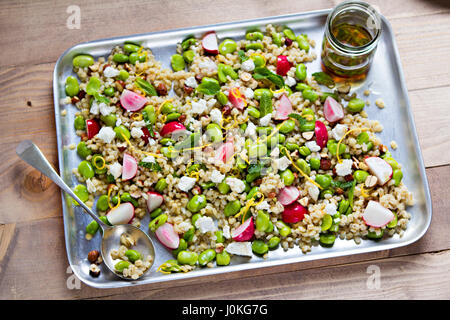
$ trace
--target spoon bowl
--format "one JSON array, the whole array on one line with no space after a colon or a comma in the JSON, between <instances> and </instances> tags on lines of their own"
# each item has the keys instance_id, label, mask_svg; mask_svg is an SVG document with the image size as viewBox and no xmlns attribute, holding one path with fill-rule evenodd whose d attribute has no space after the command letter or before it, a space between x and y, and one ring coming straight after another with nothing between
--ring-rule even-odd
<instances>
[{"instance_id":1,"label":"spoon bowl","mask_svg":"<svg viewBox=\"0 0 450 320\"><path fill-rule=\"evenodd\" d=\"M139 278L143 277L151 268L155 259L155 252L153 243L150 237L142 230L130 224L125 224L113 226L106 225L83 201L82 202L69 186L65 183L45 157L37 146L31 140L24 140L16 148L16 154L24 161L48 177L64 191L70 195L100 226L102 235L101 252L103 261L110 271L122 279L131 280L136 280L124 276L120 273L116 271L114 267L118 261L111 258L111 251L119 249L122 235L128 235L132 237L135 243L132 248L136 250L144 257L150 256L154 257L150 266Z\"/></svg>"}]
</instances>

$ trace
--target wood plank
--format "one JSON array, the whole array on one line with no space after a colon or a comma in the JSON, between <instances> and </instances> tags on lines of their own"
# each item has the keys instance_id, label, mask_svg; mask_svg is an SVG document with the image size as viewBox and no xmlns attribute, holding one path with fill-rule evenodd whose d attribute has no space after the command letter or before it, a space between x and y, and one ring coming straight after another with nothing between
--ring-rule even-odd
<instances>
[{"instance_id":1,"label":"wood plank","mask_svg":"<svg viewBox=\"0 0 450 320\"><path fill-rule=\"evenodd\" d=\"M0 45L3 49L0 53L0 66L11 65L36 64L47 62L53 62L67 49L78 43L105 38L194 26L249 19L322 9L333 6L331 0L301 1L279 0L276 5L269 1L249 0L243 5L241 1L218 0L212 2L208 0L186 1L161 1L157 0L145 1L141 0L103 1L94 2L86 0L74 2L69 0L59 1L45 1L19 2L11 0L0 2ZM81 12L81 29L67 29L66 22L70 15L66 10L71 5L79 5Z\"/></svg>"},{"instance_id":2,"label":"wood plank","mask_svg":"<svg viewBox=\"0 0 450 320\"><path fill-rule=\"evenodd\" d=\"M344 265L364 261L441 251L450 249L450 244L445 235L450 224L450 203L439 195L450 193L450 187L447 182L450 172L450 166L427 169L430 182L434 204L434 210L432 222L430 228L424 236L417 242L408 246L386 251L292 264L288 265L247 271L237 272L214 276L141 286L123 289L99 290L80 284L80 289L76 289L76 282L67 271L69 267L65 251L62 219L60 217L20 223L16 224L15 237L9 246L8 253L9 259L7 263L0 264L1 269L0 276L0 299L13 298L21 299L42 298L46 299L57 298L65 299L88 298L116 295L121 298L132 292L134 296L140 292L152 291L157 290L170 290L172 297L183 298L182 294L178 295L176 290L167 288L180 287L190 285L191 291L196 292L202 290L205 284L215 283L211 290L219 293L223 287L229 288L239 287L244 278L251 276L259 276L252 281L256 284L265 282L266 277L272 274L282 278L286 272L296 272L298 276L300 270L317 270L310 272L326 275L328 271L319 271L324 267ZM325 291L328 286L320 281L316 283ZM46 291L42 292L41 283L46 283ZM271 290L267 289L266 295L274 294ZM68 290L68 284L74 290ZM38 275L39 281L35 281Z\"/></svg>"}]
</instances>

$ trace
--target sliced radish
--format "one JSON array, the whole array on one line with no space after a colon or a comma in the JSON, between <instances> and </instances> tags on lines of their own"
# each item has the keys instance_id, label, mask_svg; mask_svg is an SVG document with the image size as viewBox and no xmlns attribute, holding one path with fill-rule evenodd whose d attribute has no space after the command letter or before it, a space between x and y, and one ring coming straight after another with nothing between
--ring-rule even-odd
<instances>
[{"instance_id":1,"label":"sliced radish","mask_svg":"<svg viewBox=\"0 0 450 320\"><path fill-rule=\"evenodd\" d=\"M149 211L150 212L154 211L156 208L160 207L164 200L163 196L159 193L151 191L149 192L147 192L147 207Z\"/></svg>"},{"instance_id":2,"label":"sliced radish","mask_svg":"<svg viewBox=\"0 0 450 320\"><path fill-rule=\"evenodd\" d=\"M250 218L246 220L237 228L232 232L232 239L236 241L241 242L247 241L251 239L254 233L254 229L255 229L253 221L253 217L250 217Z\"/></svg>"},{"instance_id":3,"label":"sliced radish","mask_svg":"<svg viewBox=\"0 0 450 320\"><path fill-rule=\"evenodd\" d=\"M164 223L164 224L157 228L155 232L155 234L159 241L165 246L170 249L177 249L179 245L180 240L179 236L175 231L173 225L169 223Z\"/></svg>"},{"instance_id":4,"label":"sliced radish","mask_svg":"<svg viewBox=\"0 0 450 320\"><path fill-rule=\"evenodd\" d=\"M279 55L277 58L277 61L276 72L278 75L285 76L292 66L292 64L288 61L287 56L283 55Z\"/></svg>"},{"instance_id":5,"label":"sliced radish","mask_svg":"<svg viewBox=\"0 0 450 320\"><path fill-rule=\"evenodd\" d=\"M96 119L89 119L87 120L86 121L86 127L87 131L88 139L92 139L100 130L100 126Z\"/></svg>"},{"instance_id":6,"label":"sliced radish","mask_svg":"<svg viewBox=\"0 0 450 320\"><path fill-rule=\"evenodd\" d=\"M376 176L380 185L383 185L391 179L393 172L392 168L389 164L389 163L379 157L369 157L364 160L367 165L368 166L371 173Z\"/></svg>"},{"instance_id":7,"label":"sliced radish","mask_svg":"<svg viewBox=\"0 0 450 320\"><path fill-rule=\"evenodd\" d=\"M282 214L282 220L287 223L296 223L303 220L305 214L307 214L307 209L301 205L297 202L295 202L291 204L284 207L284 210Z\"/></svg>"},{"instance_id":8,"label":"sliced radish","mask_svg":"<svg viewBox=\"0 0 450 320\"><path fill-rule=\"evenodd\" d=\"M363 213L362 217L365 223L370 226L379 228L386 225L394 219L395 215L388 209L384 207L378 202L370 200L368 204Z\"/></svg>"},{"instance_id":9,"label":"sliced radish","mask_svg":"<svg viewBox=\"0 0 450 320\"><path fill-rule=\"evenodd\" d=\"M326 127L325 124L320 121L316 121L315 124L315 131L316 141L317 145L323 148L326 146L328 139L328 132Z\"/></svg>"},{"instance_id":10,"label":"sliced radish","mask_svg":"<svg viewBox=\"0 0 450 320\"><path fill-rule=\"evenodd\" d=\"M130 111L134 112L140 110L146 104L147 100L146 98L132 91L126 89L124 90L123 90L121 95L120 100L122 107L128 111Z\"/></svg>"},{"instance_id":11,"label":"sliced radish","mask_svg":"<svg viewBox=\"0 0 450 320\"><path fill-rule=\"evenodd\" d=\"M236 88L231 89L229 92L228 98L231 104L235 107L240 110L243 110L246 106L247 105L246 101L239 90L240 89L236 87Z\"/></svg>"},{"instance_id":12,"label":"sliced radish","mask_svg":"<svg viewBox=\"0 0 450 320\"><path fill-rule=\"evenodd\" d=\"M134 217L134 207L131 203L127 202L121 204L116 208L110 210L106 215L108 222L112 225L130 224Z\"/></svg>"},{"instance_id":13,"label":"sliced radish","mask_svg":"<svg viewBox=\"0 0 450 320\"><path fill-rule=\"evenodd\" d=\"M297 187L291 186L287 187L285 187L279 192L277 197L279 202L284 206L290 205L298 199L300 195L300 192Z\"/></svg>"},{"instance_id":14,"label":"sliced radish","mask_svg":"<svg viewBox=\"0 0 450 320\"><path fill-rule=\"evenodd\" d=\"M218 47L218 43L216 33L212 31L205 34L202 39L202 46L205 51L206 52L210 54L217 55L219 52Z\"/></svg>"},{"instance_id":15,"label":"sliced radish","mask_svg":"<svg viewBox=\"0 0 450 320\"><path fill-rule=\"evenodd\" d=\"M216 152L215 160L220 161L224 163L228 162L229 158L230 159L234 152L234 144L232 140L231 140L229 141L228 141L219 146Z\"/></svg>"},{"instance_id":16,"label":"sliced radish","mask_svg":"<svg viewBox=\"0 0 450 320\"><path fill-rule=\"evenodd\" d=\"M124 181L129 180L135 177L137 173L138 167L138 163L136 159L132 156L126 153L124 153L123 159L122 180Z\"/></svg>"},{"instance_id":17,"label":"sliced radish","mask_svg":"<svg viewBox=\"0 0 450 320\"><path fill-rule=\"evenodd\" d=\"M344 118L344 111L342 107L333 97L329 96L325 99L324 106L324 113L325 119L331 123L337 122L338 121Z\"/></svg>"},{"instance_id":18,"label":"sliced radish","mask_svg":"<svg viewBox=\"0 0 450 320\"><path fill-rule=\"evenodd\" d=\"M182 123L175 121L173 121L168 123L163 126L160 132L160 135L164 137L170 134L180 134L186 132L186 128Z\"/></svg>"},{"instance_id":19,"label":"sliced radish","mask_svg":"<svg viewBox=\"0 0 450 320\"><path fill-rule=\"evenodd\" d=\"M284 94L280 97L279 101L279 105L276 111L275 119L278 120L284 120L288 119L288 115L292 113L293 111L292 104L289 98Z\"/></svg>"}]
</instances>

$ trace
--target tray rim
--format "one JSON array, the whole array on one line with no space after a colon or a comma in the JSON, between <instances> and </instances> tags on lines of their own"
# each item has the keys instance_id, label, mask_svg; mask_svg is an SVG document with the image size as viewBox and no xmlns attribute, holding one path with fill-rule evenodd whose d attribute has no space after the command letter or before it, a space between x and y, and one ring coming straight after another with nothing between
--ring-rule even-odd
<instances>
[{"instance_id":1,"label":"tray rim","mask_svg":"<svg viewBox=\"0 0 450 320\"><path fill-rule=\"evenodd\" d=\"M170 278L163 277L150 279L143 281L113 281L102 283L91 281L81 276L79 268L75 268L69 253L68 228L65 218L66 214L66 202L65 193L61 191L63 214L64 237L68 261L73 273L85 284L92 287L102 289L136 286L185 279L206 277L211 275L280 266L288 264L333 258L393 249L409 245L419 240L428 231L432 218L432 202L428 180L412 111L398 49L391 24L384 15L380 14L381 20L387 27L392 37L392 49L400 80L400 89L405 101L407 116L411 128L410 132L414 142L414 150L418 164L419 173L422 178L426 213L427 215L425 227L415 237L408 241L398 243L384 244L363 248L357 246L353 249L347 249L343 251L331 251L326 254L310 255L306 254L291 258L268 261L260 261L250 264L238 264L220 268L204 269L202 273L185 273L171 274ZM57 140L58 158L59 168L64 168L62 149L62 140L58 86L58 71L63 58L72 51L84 45L88 45L121 40L127 40L147 36L189 31L195 32L204 29L217 29L221 27L232 27L238 24L247 24L270 23L270 20L313 17L327 15L333 8L265 17L204 25L172 29L100 39L79 43L65 50L56 61L53 73L53 94Z\"/></svg>"}]
</instances>

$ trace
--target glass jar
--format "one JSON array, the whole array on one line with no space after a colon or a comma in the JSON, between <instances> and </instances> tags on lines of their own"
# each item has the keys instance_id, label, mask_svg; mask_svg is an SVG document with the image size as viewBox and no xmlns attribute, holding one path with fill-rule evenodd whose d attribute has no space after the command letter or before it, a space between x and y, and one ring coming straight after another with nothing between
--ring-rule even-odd
<instances>
[{"instance_id":1,"label":"glass jar","mask_svg":"<svg viewBox=\"0 0 450 320\"><path fill-rule=\"evenodd\" d=\"M322 47L321 57L323 66L334 75L346 78L365 78L373 59L381 33L381 22L379 14L373 7L366 3L361 1L347 1L336 6L332 12L328 15L326 25Z\"/></svg>"}]
</instances>

